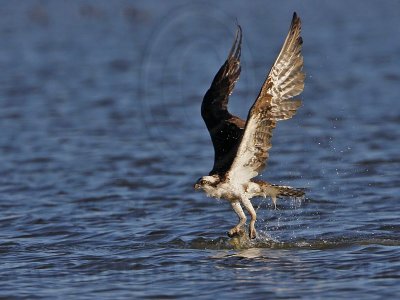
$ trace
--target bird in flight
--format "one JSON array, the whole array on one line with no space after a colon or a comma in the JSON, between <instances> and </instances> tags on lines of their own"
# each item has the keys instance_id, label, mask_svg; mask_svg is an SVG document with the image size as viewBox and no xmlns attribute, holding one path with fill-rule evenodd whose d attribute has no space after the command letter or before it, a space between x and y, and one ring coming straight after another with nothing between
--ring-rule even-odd
<instances>
[{"instance_id":1,"label":"bird in flight","mask_svg":"<svg viewBox=\"0 0 400 300\"><path fill-rule=\"evenodd\" d=\"M239 24L233 45L226 60L217 73L203 99L201 109L201 113L211 137L215 154L213 167L208 176L201 177L195 184L195 189L204 191L208 196L228 200L239 219L239 223L228 232L229 237L241 234L246 223L246 216L242 208L243 205L251 218L248 232L251 239L256 237L255 223L256 219L256 213L250 200L254 197L271 197L276 209L276 199L280 197L304 197L304 192L300 189L272 184L254 178L265 168L271 146L272 133L278 121L291 119L301 105L301 101L291 99L303 92L305 75L302 71L303 67L301 27L301 19L294 13L288 34L280 52L265 81L262 86L257 98L249 111L246 121L229 113L227 107L229 98L239 77L241 69L240 65L242 30Z\"/></svg>"}]
</instances>

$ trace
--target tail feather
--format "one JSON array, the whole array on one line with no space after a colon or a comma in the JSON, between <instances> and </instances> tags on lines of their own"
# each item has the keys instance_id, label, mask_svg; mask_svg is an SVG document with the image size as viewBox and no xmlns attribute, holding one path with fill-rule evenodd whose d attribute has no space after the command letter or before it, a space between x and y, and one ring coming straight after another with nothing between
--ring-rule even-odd
<instances>
[{"instance_id":1,"label":"tail feather","mask_svg":"<svg viewBox=\"0 0 400 300\"><path fill-rule=\"evenodd\" d=\"M300 198L304 197L305 193L303 189L295 188L288 186L282 186L268 183L268 182L261 181L257 180L253 180L253 183L257 183L258 187L254 192L254 196L269 197L267 196L271 197L271 198L276 210L276 202L277 198L285 197Z\"/></svg>"},{"instance_id":2,"label":"tail feather","mask_svg":"<svg viewBox=\"0 0 400 300\"><path fill-rule=\"evenodd\" d=\"M305 194L304 190L287 186L283 186L275 185L274 184L271 186L279 190L278 191L277 197L290 197L299 198L304 196Z\"/></svg>"}]
</instances>

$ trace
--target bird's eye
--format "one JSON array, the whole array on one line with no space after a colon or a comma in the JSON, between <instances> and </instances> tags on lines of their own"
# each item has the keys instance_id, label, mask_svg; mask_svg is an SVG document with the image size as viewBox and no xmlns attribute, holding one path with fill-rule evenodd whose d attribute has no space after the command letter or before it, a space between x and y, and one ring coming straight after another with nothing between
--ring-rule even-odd
<instances>
[{"instance_id":1,"label":"bird's eye","mask_svg":"<svg viewBox=\"0 0 400 300\"><path fill-rule=\"evenodd\" d=\"M201 184L203 185L207 183L207 181L203 179L200 181L200 185Z\"/></svg>"}]
</instances>

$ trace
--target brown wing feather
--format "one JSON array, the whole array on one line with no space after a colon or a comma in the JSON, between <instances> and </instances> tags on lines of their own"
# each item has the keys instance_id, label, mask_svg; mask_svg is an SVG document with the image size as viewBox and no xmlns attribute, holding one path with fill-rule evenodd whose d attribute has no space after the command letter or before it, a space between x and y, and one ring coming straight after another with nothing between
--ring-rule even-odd
<instances>
[{"instance_id":1,"label":"brown wing feather","mask_svg":"<svg viewBox=\"0 0 400 300\"><path fill-rule=\"evenodd\" d=\"M263 85L259 94L249 113L244 134L234 160L228 174L231 179L240 182L247 182L252 178L258 175L264 168L269 155L268 151L272 147L271 142L272 132L276 125L277 121L289 119L294 115L301 104L300 100L291 100L289 99L301 93L304 87L303 59L301 54L302 40L300 36L301 28L301 19L294 13L290 29L283 46L266 80Z\"/></svg>"},{"instance_id":2,"label":"brown wing feather","mask_svg":"<svg viewBox=\"0 0 400 300\"><path fill-rule=\"evenodd\" d=\"M201 109L201 113L208 129L213 143L215 155L213 168L210 174L221 173L225 173L231 165L236 153L239 142L243 134L245 125L245 121L237 117L230 114L227 109L229 97L232 92L241 70L240 63L242 33L241 26L238 27L234 43L225 62L221 67L215 77L209 89L204 96Z\"/></svg>"}]
</instances>

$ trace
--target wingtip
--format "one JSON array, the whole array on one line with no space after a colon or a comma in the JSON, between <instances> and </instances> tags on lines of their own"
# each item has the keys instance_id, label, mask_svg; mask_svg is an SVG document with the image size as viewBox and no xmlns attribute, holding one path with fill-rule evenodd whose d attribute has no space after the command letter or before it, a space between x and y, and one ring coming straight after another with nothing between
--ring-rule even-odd
<instances>
[{"instance_id":1,"label":"wingtip","mask_svg":"<svg viewBox=\"0 0 400 300\"><path fill-rule=\"evenodd\" d=\"M237 22L237 30L239 33L241 37L242 35L242 29L241 24L240 26Z\"/></svg>"},{"instance_id":2,"label":"wingtip","mask_svg":"<svg viewBox=\"0 0 400 300\"><path fill-rule=\"evenodd\" d=\"M236 20L237 31L237 35L241 41L242 38L242 28L240 24L239 25L237 18Z\"/></svg>"},{"instance_id":3,"label":"wingtip","mask_svg":"<svg viewBox=\"0 0 400 300\"><path fill-rule=\"evenodd\" d=\"M302 26L300 17L298 16L296 12L294 12L290 27L290 32L292 32L292 33L297 31L300 32L301 30L301 26Z\"/></svg>"},{"instance_id":4,"label":"wingtip","mask_svg":"<svg viewBox=\"0 0 400 300\"><path fill-rule=\"evenodd\" d=\"M241 32L242 30L242 29L237 18L235 20L236 26L239 28L237 30Z\"/></svg>"},{"instance_id":5,"label":"wingtip","mask_svg":"<svg viewBox=\"0 0 400 300\"><path fill-rule=\"evenodd\" d=\"M237 31L236 31L234 44L233 44L229 53L228 58L232 57L232 56L236 58L236 59L240 59L241 52L242 34L242 29L240 25L238 23L237 18L236 21Z\"/></svg>"},{"instance_id":6,"label":"wingtip","mask_svg":"<svg viewBox=\"0 0 400 300\"><path fill-rule=\"evenodd\" d=\"M293 15L292 20L292 24L299 22L300 24L301 20L299 16L298 16L297 12L294 12Z\"/></svg>"}]
</instances>

